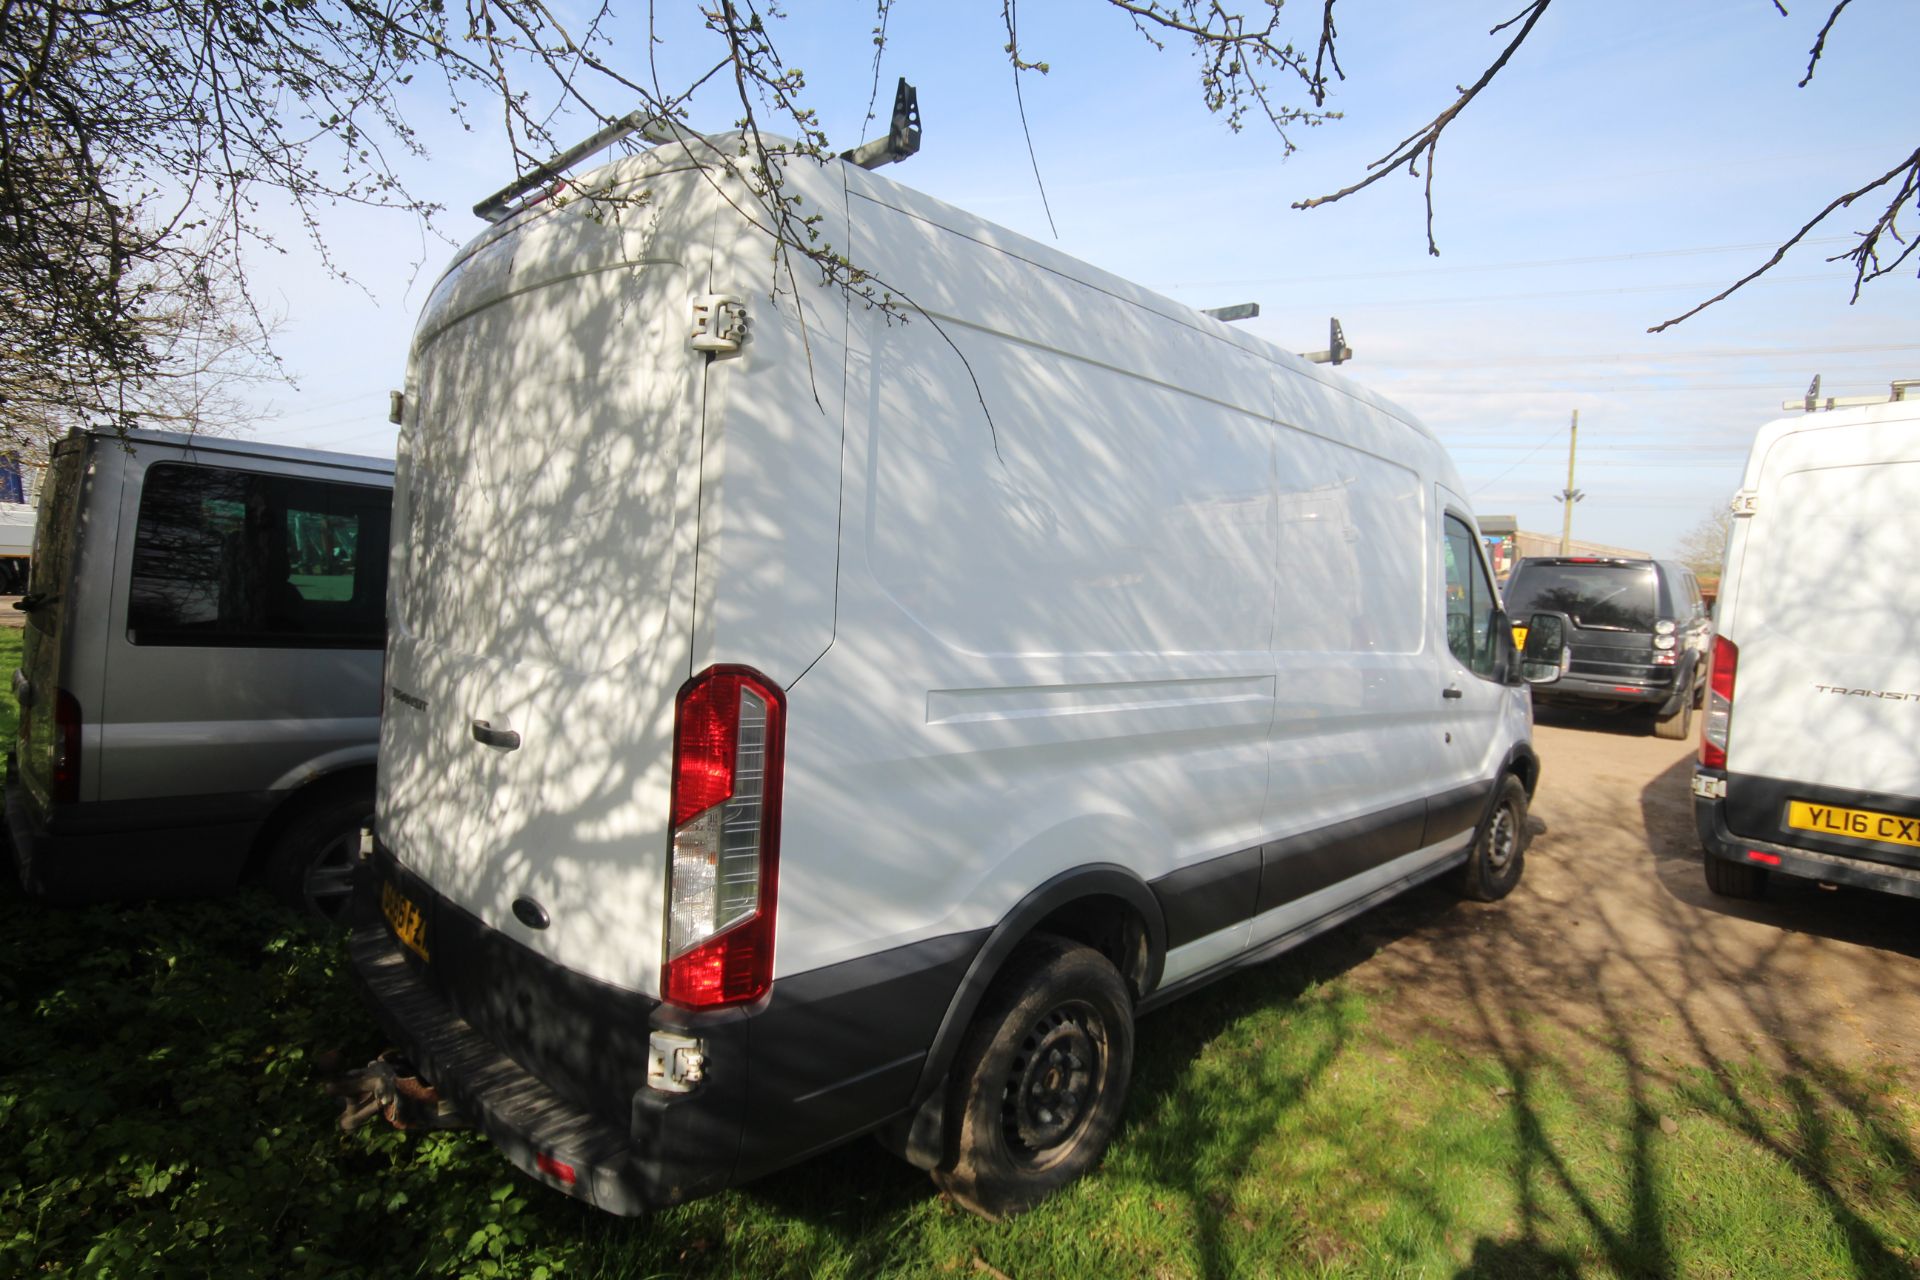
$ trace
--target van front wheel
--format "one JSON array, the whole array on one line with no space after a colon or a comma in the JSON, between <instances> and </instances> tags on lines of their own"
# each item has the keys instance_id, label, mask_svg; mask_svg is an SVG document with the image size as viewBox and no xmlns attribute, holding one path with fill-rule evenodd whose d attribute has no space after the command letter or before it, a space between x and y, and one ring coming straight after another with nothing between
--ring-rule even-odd
<instances>
[{"instance_id":1,"label":"van front wheel","mask_svg":"<svg viewBox=\"0 0 1920 1280\"><path fill-rule=\"evenodd\" d=\"M1018 950L985 998L954 1063L948 1114L954 1129L951 1160L931 1174L937 1185L961 1206L990 1219L1003 1219L1025 1211L1096 1166L1117 1130L1131 1071L1133 1024L1130 994L1113 965L1090 947L1039 934Z\"/></svg>"},{"instance_id":2,"label":"van front wheel","mask_svg":"<svg viewBox=\"0 0 1920 1280\"><path fill-rule=\"evenodd\" d=\"M1507 896L1519 882L1524 868L1524 855L1530 836L1527 823L1528 801L1526 789L1519 779L1509 774L1503 778L1496 793L1494 803L1475 838L1466 863L1461 869L1458 887L1463 896L1480 901L1495 901Z\"/></svg>"}]
</instances>

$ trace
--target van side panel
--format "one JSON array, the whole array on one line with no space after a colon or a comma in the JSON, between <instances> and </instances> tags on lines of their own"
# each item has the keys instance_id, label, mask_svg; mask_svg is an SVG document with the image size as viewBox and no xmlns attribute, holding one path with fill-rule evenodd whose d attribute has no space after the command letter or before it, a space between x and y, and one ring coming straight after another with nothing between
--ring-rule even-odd
<instances>
[{"instance_id":1,"label":"van side panel","mask_svg":"<svg viewBox=\"0 0 1920 1280\"><path fill-rule=\"evenodd\" d=\"M705 361L695 613L691 671L725 662L749 665L784 686L794 681L832 642L837 572L848 299L840 290L812 283L813 268L805 265L802 288L773 280L767 237L741 218L715 217L714 255L707 288L716 295L737 298L748 314L747 338L740 351ZM845 243L843 165L788 167L787 186L827 221L822 236ZM730 168L714 174L742 202L748 199Z\"/></svg>"},{"instance_id":2,"label":"van side panel","mask_svg":"<svg viewBox=\"0 0 1920 1280\"><path fill-rule=\"evenodd\" d=\"M378 730L381 653L377 636L354 647L293 647L143 642L130 625L129 610L146 482L155 465L178 469L172 475L306 480L351 487L365 501L367 533L386 545L387 478L351 469L285 461L268 464L233 455L139 443L116 459L124 477L113 524L118 531L108 575L112 593L104 612L106 658L99 710L99 800L110 801L237 792L264 793L322 761L351 755L363 767L372 765ZM376 576L364 589L374 590L369 627L376 627L384 588ZM283 562L276 571L283 580L290 570Z\"/></svg>"},{"instance_id":3,"label":"van side panel","mask_svg":"<svg viewBox=\"0 0 1920 1280\"><path fill-rule=\"evenodd\" d=\"M855 178L855 247L881 278L911 279L946 310L894 324L855 314L854 426L849 435L838 638L791 699L778 970L785 974L925 937L992 926L1031 887L1071 867L1111 859L1212 904L1247 854L1257 883L1261 842L1406 802L1418 810L1431 790L1438 755L1405 709L1441 701L1429 628L1427 476L1430 439L1364 403L1143 305L1083 266L1078 277L988 244L977 226L943 226L906 191L863 199ZM1233 956L1247 941L1253 893L1238 912L1169 910L1205 936L1186 938L1166 980ZM1284 768L1285 812L1268 812L1269 760Z\"/></svg>"}]
</instances>

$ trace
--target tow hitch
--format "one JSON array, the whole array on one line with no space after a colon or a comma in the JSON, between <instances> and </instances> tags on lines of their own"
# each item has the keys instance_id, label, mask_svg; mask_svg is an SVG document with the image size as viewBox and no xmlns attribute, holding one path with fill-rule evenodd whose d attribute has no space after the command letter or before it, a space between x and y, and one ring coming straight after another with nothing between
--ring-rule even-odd
<instances>
[{"instance_id":1,"label":"tow hitch","mask_svg":"<svg viewBox=\"0 0 1920 1280\"><path fill-rule=\"evenodd\" d=\"M339 1100L342 1109L338 1124L343 1131L352 1132L377 1114L398 1130L432 1130L470 1127L447 1100L441 1099L436 1088L420 1076L414 1066L396 1051L387 1050L361 1068L347 1071L330 1079L325 1086L326 1092Z\"/></svg>"}]
</instances>

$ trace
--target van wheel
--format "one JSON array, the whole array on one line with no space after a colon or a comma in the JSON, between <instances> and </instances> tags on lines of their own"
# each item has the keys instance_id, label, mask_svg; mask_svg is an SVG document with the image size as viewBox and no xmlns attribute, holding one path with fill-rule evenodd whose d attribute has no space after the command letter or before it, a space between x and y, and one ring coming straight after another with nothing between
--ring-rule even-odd
<instances>
[{"instance_id":1,"label":"van wheel","mask_svg":"<svg viewBox=\"0 0 1920 1280\"><path fill-rule=\"evenodd\" d=\"M1457 887L1463 896L1480 901L1495 901L1507 896L1519 882L1523 873L1525 851L1530 839L1527 823L1528 800L1525 788L1519 779L1509 774L1502 779L1492 808L1476 837L1467 861L1461 869Z\"/></svg>"},{"instance_id":2,"label":"van wheel","mask_svg":"<svg viewBox=\"0 0 1920 1280\"><path fill-rule=\"evenodd\" d=\"M1117 1129L1131 1072L1133 1023L1129 992L1112 964L1091 948L1049 935L1037 935L1021 946L988 994L967 1033L954 1063L949 1110L952 1159L931 1174L936 1184L958 1204L988 1219L1001 1219L1023 1212L1096 1166Z\"/></svg>"},{"instance_id":3,"label":"van wheel","mask_svg":"<svg viewBox=\"0 0 1920 1280\"><path fill-rule=\"evenodd\" d=\"M372 816L373 796L363 790L327 799L293 819L268 851L260 874L265 887L286 906L313 918L333 923L349 924L361 829Z\"/></svg>"},{"instance_id":4,"label":"van wheel","mask_svg":"<svg viewBox=\"0 0 1920 1280\"><path fill-rule=\"evenodd\" d=\"M1717 895L1739 899L1758 899L1765 895L1769 874L1766 868L1735 862L1705 853L1704 858L1705 879L1710 890Z\"/></svg>"},{"instance_id":5,"label":"van wheel","mask_svg":"<svg viewBox=\"0 0 1920 1280\"><path fill-rule=\"evenodd\" d=\"M1670 716L1661 716L1655 711L1653 730L1656 737L1668 740L1684 740L1690 736L1691 720L1694 707L1694 697L1691 689L1680 701L1680 707Z\"/></svg>"}]
</instances>

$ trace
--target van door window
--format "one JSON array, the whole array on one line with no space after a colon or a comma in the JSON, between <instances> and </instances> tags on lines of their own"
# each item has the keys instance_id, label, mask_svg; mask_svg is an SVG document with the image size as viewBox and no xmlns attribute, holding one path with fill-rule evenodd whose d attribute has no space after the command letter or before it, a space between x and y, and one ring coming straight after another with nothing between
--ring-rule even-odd
<instances>
[{"instance_id":1,"label":"van door window","mask_svg":"<svg viewBox=\"0 0 1920 1280\"><path fill-rule=\"evenodd\" d=\"M1445 519L1444 557L1445 565L1445 613L1448 647L1458 660L1476 674L1490 677L1494 667L1495 649L1492 629L1496 598L1481 557L1475 552L1473 531L1458 518L1449 514Z\"/></svg>"},{"instance_id":2,"label":"van door window","mask_svg":"<svg viewBox=\"0 0 1920 1280\"><path fill-rule=\"evenodd\" d=\"M179 464L157 464L146 471L135 541L128 613L129 640L134 644L378 648L384 643L384 593L390 493L379 488Z\"/></svg>"}]
</instances>

